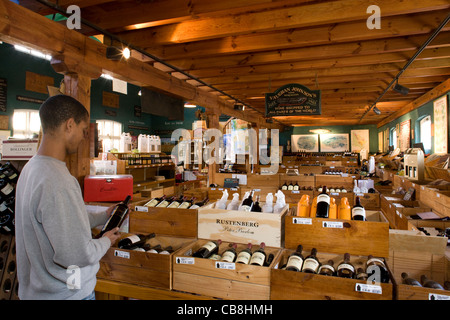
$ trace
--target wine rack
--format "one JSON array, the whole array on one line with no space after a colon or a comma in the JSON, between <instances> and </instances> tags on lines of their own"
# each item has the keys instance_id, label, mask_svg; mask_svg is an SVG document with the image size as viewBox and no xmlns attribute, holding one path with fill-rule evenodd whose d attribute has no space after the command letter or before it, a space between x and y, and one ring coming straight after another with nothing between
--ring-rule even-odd
<instances>
[{"instance_id":1,"label":"wine rack","mask_svg":"<svg viewBox=\"0 0 450 320\"><path fill-rule=\"evenodd\" d=\"M18 284L16 275L17 267L16 260L15 241L15 237L11 235L0 235L0 273L1 277L0 288L0 300L18 300Z\"/></svg>"}]
</instances>

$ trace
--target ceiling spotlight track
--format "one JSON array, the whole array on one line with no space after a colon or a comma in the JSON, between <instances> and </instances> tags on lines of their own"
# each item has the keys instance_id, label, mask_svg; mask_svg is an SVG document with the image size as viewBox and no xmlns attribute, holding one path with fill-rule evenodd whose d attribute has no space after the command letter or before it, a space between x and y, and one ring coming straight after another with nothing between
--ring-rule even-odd
<instances>
[{"instance_id":1,"label":"ceiling spotlight track","mask_svg":"<svg viewBox=\"0 0 450 320\"><path fill-rule=\"evenodd\" d=\"M409 89L398 84L398 79L403 73L413 62L417 57L434 39L450 20L450 12L445 19L441 23L438 27L430 36L411 58L404 66L390 83L387 87L376 100L364 113L359 120L359 124L362 120L377 103L378 103L391 87L395 83L397 82L396 86L399 93L406 94L403 92L409 91Z\"/></svg>"},{"instance_id":2,"label":"ceiling spotlight track","mask_svg":"<svg viewBox=\"0 0 450 320\"><path fill-rule=\"evenodd\" d=\"M97 26L92 23L81 17L80 22L85 25L108 37L112 40L116 41L122 44L130 49L134 50L146 56L151 59L164 65L172 69L176 72L178 72L204 85L241 104L259 113L264 117L266 117L264 113L248 104L213 86L204 82L204 81L172 65L149 53L144 50L133 45L121 39L108 31ZM34 0L54 10L67 17L70 15L62 8L56 4L45 0ZM278 122L283 126L286 126L276 119L274 120Z\"/></svg>"}]
</instances>

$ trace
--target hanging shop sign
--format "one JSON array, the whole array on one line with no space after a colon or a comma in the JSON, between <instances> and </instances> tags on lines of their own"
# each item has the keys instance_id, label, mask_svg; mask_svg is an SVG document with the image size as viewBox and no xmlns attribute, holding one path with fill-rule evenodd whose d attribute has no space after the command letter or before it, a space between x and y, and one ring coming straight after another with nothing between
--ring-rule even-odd
<instances>
[{"instance_id":1,"label":"hanging shop sign","mask_svg":"<svg viewBox=\"0 0 450 320\"><path fill-rule=\"evenodd\" d=\"M270 117L277 116L290 116L313 115L321 115L321 94L320 90L312 90L300 84L288 84L281 87L272 93L266 93L265 96L266 116Z\"/></svg>"}]
</instances>

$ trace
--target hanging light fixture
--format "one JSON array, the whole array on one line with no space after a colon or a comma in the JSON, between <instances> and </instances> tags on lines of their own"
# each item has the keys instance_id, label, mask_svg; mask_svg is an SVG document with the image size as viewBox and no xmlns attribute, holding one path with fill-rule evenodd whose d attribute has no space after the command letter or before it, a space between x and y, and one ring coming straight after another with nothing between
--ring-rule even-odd
<instances>
[{"instance_id":1,"label":"hanging light fixture","mask_svg":"<svg viewBox=\"0 0 450 320\"><path fill-rule=\"evenodd\" d=\"M407 95L409 92L409 88L406 87L399 84L398 83L398 78L397 81L394 87L393 86L393 90L403 95Z\"/></svg>"},{"instance_id":2,"label":"hanging light fixture","mask_svg":"<svg viewBox=\"0 0 450 320\"><path fill-rule=\"evenodd\" d=\"M106 57L111 60L116 61L123 59L121 58L127 59L129 58L131 54L130 49L126 47L122 49L119 48L114 46L108 46L106 49Z\"/></svg>"}]
</instances>

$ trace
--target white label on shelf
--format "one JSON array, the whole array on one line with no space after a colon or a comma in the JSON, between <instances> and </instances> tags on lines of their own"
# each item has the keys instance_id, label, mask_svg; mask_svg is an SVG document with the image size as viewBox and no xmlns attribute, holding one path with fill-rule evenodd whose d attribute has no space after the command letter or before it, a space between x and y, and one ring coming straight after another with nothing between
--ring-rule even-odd
<instances>
[{"instance_id":1,"label":"white label on shelf","mask_svg":"<svg viewBox=\"0 0 450 320\"><path fill-rule=\"evenodd\" d=\"M293 217L292 223L295 224L302 224L306 225L304 224L312 225L312 219L310 218L301 218Z\"/></svg>"},{"instance_id":2,"label":"white label on shelf","mask_svg":"<svg viewBox=\"0 0 450 320\"><path fill-rule=\"evenodd\" d=\"M176 263L179 264L195 264L195 258L191 257L176 257Z\"/></svg>"},{"instance_id":3,"label":"white label on shelf","mask_svg":"<svg viewBox=\"0 0 450 320\"><path fill-rule=\"evenodd\" d=\"M360 197L364 197L364 194L362 193L356 193L355 195Z\"/></svg>"},{"instance_id":4,"label":"white label on shelf","mask_svg":"<svg viewBox=\"0 0 450 320\"><path fill-rule=\"evenodd\" d=\"M348 173L341 173L341 177L348 177Z\"/></svg>"},{"instance_id":5,"label":"white label on shelf","mask_svg":"<svg viewBox=\"0 0 450 320\"><path fill-rule=\"evenodd\" d=\"M146 212L148 212L148 207L146 206L135 206L135 211Z\"/></svg>"},{"instance_id":6,"label":"white label on shelf","mask_svg":"<svg viewBox=\"0 0 450 320\"><path fill-rule=\"evenodd\" d=\"M262 190L260 189L253 189L254 192L260 192Z\"/></svg>"},{"instance_id":7,"label":"white label on shelf","mask_svg":"<svg viewBox=\"0 0 450 320\"><path fill-rule=\"evenodd\" d=\"M360 292L372 293L377 294L382 294L382 287L378 285L374 285L358 283L355 286L355 291Z\"/></svg>"},{"instance_id":8,"label":"white label on shelf","mask_svg":"<svg viewBox=\"0 0 450 320\"><path fill-rule=\"evenodd\" d=\"M130 259L130 253L125 251L115 250L114 252L114 256L116 256L122 258Z\"/></svg>"},{"instance_id":9,"label":"white label on shelf","mask_svg":"<svg viewBox=\"0 0 450 320\"><path fill-rule=\"evenodd\" d=\"M429 293L428 298L428 300L450 300L450 295L446 295L431 293Z\"/></svg>"},{"instance_id":10,"label":"white label on shelf","mask_svg":"<svg viewBox=\"0 0 450 320\"><path fill-rule=\"evenodd\" d=\"M327 228L343 228L343 222L335 221L323 221L322 223L322 227Z\"/></svg>"},{"instance_id":11,"label":"white label on shelf","mask_svg":"<svg viewBox=\"0 0 450 320\"><path fill-rule=\"evenodd\" d=\"M440 195L439 192L438 194L437 192L436 195L439 199Z\"/></svg>"},{"instance_id":12,"label":"white label on shelf","mask_svg":"<svg viewBox=\"0 0 450 320\"><path fill-rule=\"evenodd\" d=\"M339 193L333 192L334 193L330 193L330 195L335 196L339 196Z\"/></svg>"},{"instance_id":13,"label":"white label on shelf","mask_svg":"<svg viewBox=\"0 0 450 320\"><path fill-rule=\"evenodd\" d=\"M220 261L216 261L215 263L215 267L218 269L224 269L231 270L235 270L235 263L225 262Z\"/></svg>"},{"instance_id":14,"label":"white label on shelf","mask_svg":"<svg viewBox=\"0 0 450 320\"><path fill-rule=\"evenodd\" d=\"M216 188L212 188L210 189L211 191L216 190Z\"/></svg>"},{"instance_id":15,"label":"white label on shelf","mask_svg":"<svg viewBox=\"0 0 450 320\"><path fill-rule=\"evenodd\" d=\"M301 192L298 190L292 190L291 193L294 194L298 194Z\"/></svg>"}]
</instances>

